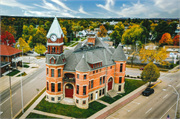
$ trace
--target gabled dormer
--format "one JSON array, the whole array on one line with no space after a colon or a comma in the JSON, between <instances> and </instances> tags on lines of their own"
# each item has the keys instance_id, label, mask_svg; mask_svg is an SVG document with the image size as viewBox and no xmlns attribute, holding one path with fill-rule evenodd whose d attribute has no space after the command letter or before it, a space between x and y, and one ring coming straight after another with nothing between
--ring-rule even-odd
<instances>
[{"instance_id":1,"label":"gabled dormer","mask_svg":"<svg viewBox=\"0 0 180 119\"><path fill-rule=\"evenodd\" d=\"M47 44L48 50L48 54L61 54L63 51L63 44L64 44L63 40L64 34L62 30L56 17L55 17L51 26L48 32L46 38L47 36Z\"/></svg>"}]
</instances>

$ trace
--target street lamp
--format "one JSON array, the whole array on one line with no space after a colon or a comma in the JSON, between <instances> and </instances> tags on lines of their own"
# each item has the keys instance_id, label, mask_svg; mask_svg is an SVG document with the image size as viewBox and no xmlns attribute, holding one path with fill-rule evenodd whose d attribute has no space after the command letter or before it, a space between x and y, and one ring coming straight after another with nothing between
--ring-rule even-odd
<instances>
[{"instance_id":1,"label":"street lamp","mask_svg":"<svg viewBox=\"0 0 180 119\"><path fill-rule=\"evenodd\" d=\"M168 86L173 88L175 91L177 95L177 102L176 106L175 117L174 118L176 119L177 112L178 106L179 94L175 88L173 87L175 86L169 85ZM166 89L162 89L165 91L166 91Z\"/></svg>"},{"instance_id":2,"label":"street lamp","mask_svg":"<svg viewBox=\"0 0 180 119\"><path fill-rule=\"evenodd\" d=\"M10 91L10 99L11 111L11 118L13 118L13 114L12 105L12 97L11 84L11 78L9 74L9 79ZM10 64L8 65L9 69L9 73L10 71Z\"/></svg>"},{"instance_id":3,"label":"street lamp","mask_svg":"<svg viewBox=\"0 0 180 119\"><path fill-rule=\"evenodd\" d=\"M22 82L22 78L23 78L21 74L21 95L22 107L22 113L24 113L23 98L23 91ZM23 55L23 46L22 48L22 57ZM19 48L20 46L18 43L17 47ZM22 62L22 70L23 68L23 61ZM23 58L21 59L23 60Z\"/></svg>"}]
</instances>

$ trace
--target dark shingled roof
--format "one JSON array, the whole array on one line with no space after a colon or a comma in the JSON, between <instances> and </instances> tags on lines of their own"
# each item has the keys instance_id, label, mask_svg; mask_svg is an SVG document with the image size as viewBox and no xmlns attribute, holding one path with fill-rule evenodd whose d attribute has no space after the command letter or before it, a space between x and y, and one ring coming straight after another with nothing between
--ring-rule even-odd
<instances>
[{"instance_id":1,"label":"dark shingled roof","mask_svg":"<svg viewBox=\"0 0 180 119\"><path fill-rule=\"evenodd\" d=\"M81 59L75 68L76 71L85 72L92 70L91 69L89 65L86 60L85 61L84 54Z\"/></svg>"},{"instance_id":2,"label":"dark shingled roof","mask_svg":"<svg viewBox=\"0 0 180 119\"><path fill-rule=\"evenodd\" d=\"M57 55L59 54L47 54L46 57L46 61L44 62L50 64L50 60L53 56L54 57L56 61L55 64L51 64L54 65L64 64L64 63L62 59L66 57L65 56L64 54Z\"/></svg>"},{"instance_id":3,"label":"dark shingled roof","mask_svg":"<svg viewBox=\"0 0 180 119\"><path fill-rule=\"evenodd\" d=\"M116 47L114 54L113 52L112 59L115 61L126 61L126 57L122 48L122 45L119 44L117 48Z\"/></svg>"}]
</instances>

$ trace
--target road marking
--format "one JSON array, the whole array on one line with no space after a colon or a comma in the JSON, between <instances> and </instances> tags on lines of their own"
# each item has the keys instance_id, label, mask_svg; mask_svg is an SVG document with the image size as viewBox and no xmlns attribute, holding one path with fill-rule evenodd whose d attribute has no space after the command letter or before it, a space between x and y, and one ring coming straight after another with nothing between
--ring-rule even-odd
<instances>
[{"instance_id":1,"label":"road marking","mask_svg":"<svg viewBox=\"0 0 180 119\"><path fill-rule=\"evenodd\" d=\"M29 82L32 83L36 78L36 77Z\"/></svg>"},{"instance_id":2,"label":"road marking","mask_svg":"<svg viewBox=\"0 0 180 119\"><path fill-rule=\"evenodd\" d=\"M179 83L176 87L180 86L180 85Z\"/></svg>"},{"instance_id":3,"label":"road marking","mask_svg":"<svg viewBox=\"0 0 180 119\"><path fill-rule=\"evenodd\" d=\"M0 106L6 102L6 101L10 99L10 96L9 98L5 100L5 101L0 104ZM16 93L15 93L11 96L13 97Z\"/></svg>"},{"instance_id":4,"label":"road marking","mask_svg":"<svg viewBox=\"0 0 180 119\"><path fill-rule=\"evenodd\" d=\"M1 110L0 115L3 113Z\"/></svg>"},{"instance_id":5,"label":"road marking","mask_svg":"<svg viewBox=\"0 0 180 119\"><path fill-rule=\"evenodd\" d=\"M168 94L164 96L163 99L167 97L168 95Z\"/></svg>"},{"instance_id":6,"label":"road marking","mask_svg":"<svg viewBox=\"0 0 180 119\"><path fill-rule=\"evenodd\" d=\"M140 103L133 101L131 102L134 103L135 103L139 105Z\"/></svg>"},{"instance_id":7,"label":"road marking","mask_svg":"<svg viewBox=\"0 0 180 119\"><path fill-rule=\"evenodd\" d=\"M130 110L122 108L125 110L129 112L130 112Z\"/></svg>"},{"instance_id":8,"label":"road marking","mask_svg":"<svg viewBox=\"0 0 180 119\"><path fill-rule=\"evenodd\" d=\"M145 114L149 112L152 108L150 108Z\"/></svg>"},{"instance_id":9,"label":"road marking","mask_svg":"<svg viewBox=\"0 0 180 119\"><path fill-rule=\"evenodd\" d=\"M175 102L169 109L169 110L168 109L160 119L162 119L167 112L170 112L168 111L178 102Z\"/></svg>"}]
</instances>

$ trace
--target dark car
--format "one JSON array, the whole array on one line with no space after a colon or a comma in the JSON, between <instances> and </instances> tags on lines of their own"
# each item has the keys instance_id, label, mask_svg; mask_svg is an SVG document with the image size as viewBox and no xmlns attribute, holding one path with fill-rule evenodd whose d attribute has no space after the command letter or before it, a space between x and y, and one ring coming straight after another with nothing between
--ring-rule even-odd
<instances>
[{"instance_id":1,"label":"dark car","mask_svg":"<svg viewBox=\"0 0 180 119\"><path fill-rule=\"evenodd\" d=\"M26 52L32 54L35 52L31 51Z\"/></svg>"},{"instance_id":2,"label":"dark car","mask_svg":"<svg viewBox=\"0 0 180 119\"><path fill-rule=\"evenodd\" d=\"M24 57L25 56L29 55L27 53L23 53Z\"/></svg>"},{"instance_id":3,"label":"dark car","mask_svg":"<svg viewBox=\"0 0 180 119\"><path fill-rule=\"evenodd\" d=\"M40 54L40 56L45 56L47 54Z\"/></svg>"},{"instance_id":4,"label":"dark car","mask_svg":"<svg viewBox=\"0 0 180 119\"><path fill-rule=\"evenodd\" d=\"M154 89L150 88L145 89L142 93L143 96L148 96L152 94L153 92L154 94Z\"/></svg>"},{"instance_id":5,"label":"dark car","mask_svg":"<svg viewBox=\"0 0 180 119\"><path fill-rule=\"evenodd\" d=\"M144 70L144 67L142 67L138 69L143 70Z\"/></svg>"}]
</instances>

